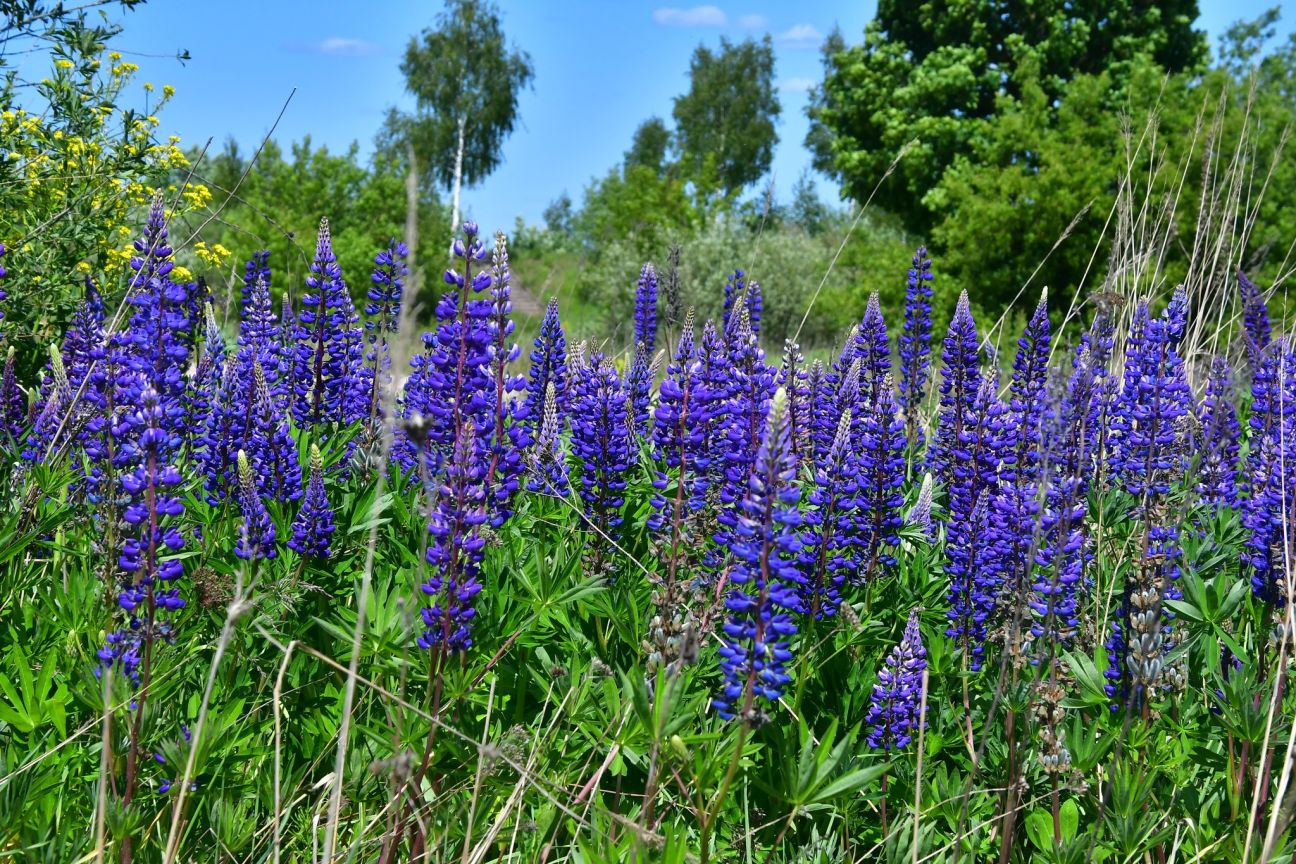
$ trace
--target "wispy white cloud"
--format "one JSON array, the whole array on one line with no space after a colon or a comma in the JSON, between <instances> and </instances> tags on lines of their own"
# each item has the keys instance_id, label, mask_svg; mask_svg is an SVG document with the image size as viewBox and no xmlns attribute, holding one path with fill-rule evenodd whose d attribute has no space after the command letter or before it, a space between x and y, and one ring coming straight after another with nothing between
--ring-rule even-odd
<instances>
[{"instance_id":1,"label":"wispy white cloud","mask_svg":"<svg viewBox=\"0 0 1296 864\"><path fill-rule=\"evenodd\" d=\"M711 4L684 9L669 7L655 9L652 16L655 23L663 26L686 27L724 27L728 22L727 17L721 9Z\"/></svg>"},{"instance_id":2,"label":"wispy white cloud","mask_svg":"<svg viewBox=\"0 0 1296 864\"><path fill-rule=\"evenodd\" d=\"M792 48L816 48L822 43L824 36L812 24L796 24L776 37L777 41L782 45Z\"/></svg>"},{"instance_id":3,"label":"wispy white cloud","mask_svg":"<svg viewBox=\"0 0 1296 864\"><path fill-rule=\"evenodd\" d=\"M754 13L740 16L736 21L737 26L742 29L760 30L768 27L768 19L763 15Z\"/></svg>"},{"instance_id":4,"label":"wispy white cloud","mask_svg":"<svg viewBox=\"0 0 1296 864\"><path fill-rule=\"evenodd\" d=\"M779 85L779 89L785 92L805 92L809 90L818 83L815 79L804 77L795 77L780 80Z\"/></svg>"},{"instance_id":5,"label":"wispy white cloud","mask_svg":"<svg viewBox=\"0 0 1296 864\"><path fill-rule=\"evenodd\" d=\"M359 39L333 36L326 38L321 41L294 46L297 50L307 53L313 53L336 57L366 57L375 56L383 52L381 47L374 43Z\"/></svg>"}]
</instances>

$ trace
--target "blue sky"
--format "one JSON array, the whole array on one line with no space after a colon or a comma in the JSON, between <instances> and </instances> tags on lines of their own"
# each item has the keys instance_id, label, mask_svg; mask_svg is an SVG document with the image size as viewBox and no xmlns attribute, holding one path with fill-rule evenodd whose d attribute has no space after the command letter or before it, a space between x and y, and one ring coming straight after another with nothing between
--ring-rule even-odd
<instances>
[{"instance_id":1,"label":"blue sky","mask_svg":"<svg viewBox=\"0 0 1296 864\"><path fill-rule=\"evenodd\" d=\"M720 37L773 36L782 111L773 168L778 196L784 199L811 159L804 147L806 88L820 76L819 42L837 24L850 42L858 42L877 0L783 0L744 0L707 5L621 0L501 0L504 26L511 39L531 54L536 72L534 87L521 98L522 125L506 143L502 168L463 197L467 212L488 227L510 228L517 214L536 224L546 204L565 190L577 201L592 177L603 174L622 157L639 122L655 114L669 119L673 97L686 90L689 56L700 41L715 46ZM199 146L211 136L215 149L231 136L249 153L270 128L289 93L297 89L274 135L283 143L306 136L336 151L356 140L366 155L388 105L410 106L397 65L410 35L433 23L441 4L435 0L369 0L365 3L293 0L155 0L124 16L120 48L140 64L142 80L175 85L178 93L163 115L163 129ZM1202 0L1201 26L1214 38L1233 20L1256 17L1275 0ZM1279 32L1289 32L1296 18L1290 1ZM822 196L835 201L836 187L819 177ZM178 49L188 49L192 59L182 66L173 57Z\"/></svg>"}]
</instances>

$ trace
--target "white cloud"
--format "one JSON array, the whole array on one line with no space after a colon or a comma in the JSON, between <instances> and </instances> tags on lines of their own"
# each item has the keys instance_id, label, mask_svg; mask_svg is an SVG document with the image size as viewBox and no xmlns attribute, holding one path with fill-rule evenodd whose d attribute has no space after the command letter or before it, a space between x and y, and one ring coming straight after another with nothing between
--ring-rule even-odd
<instances>
[{"instance_id":1,"label":"white cloud","mask_svg":"<svg viewBox=\"0 0 1296 864\"><path fill-rule=\"evenodd\" d=\"M776 37L779 43L792 48L813 48L818 47L825 37L812 24L796 24Z\"/></svg>"},{"instance_id":2,"label":"white cloud","mask_svg":"<svg viewBox=\"0 0 1296 864\"><path fill-rule=\"evenodd\" d=\"M736 22L737 26L742 29L758 30L767 28L769 23L767 18L760 14L747 14L739 17Z\"/></svg>"},{"instance_id":3,"label":"white cloud","mask_svg":"<svg viewBox=\"0 0 1296 864\"><path fill-rule=\"evenodd\" d=\"M664 26L689 27L724 27L727 23L727 18L724 12L716 6L710 5L705 5L686 9L666 7L654 10L652 17L655 23Z\"/></svg>"},{"instance_id":4,"label":"white cloud","mask_svg":"<svg viewBox=\"0 0 1296 864\"><path fill-rule=\"evenodd\" d=\"M330 37L308 46L311 51L329 56L344 57L364 57L378 55L381 51L380 47L373 43L358 39L339 37Z\"/></svg>"},{"instance_id":5,"label":"white cloud","mask_svg":"<svg viewBox=\"0 0 1296 864\"><path fill-rule=\"evenodd\" d=\"M805 92L809 90L818 83L814 78L796 77L781 80L779 83L779 89L785 92Z\"/></svg>"}]
</instances>

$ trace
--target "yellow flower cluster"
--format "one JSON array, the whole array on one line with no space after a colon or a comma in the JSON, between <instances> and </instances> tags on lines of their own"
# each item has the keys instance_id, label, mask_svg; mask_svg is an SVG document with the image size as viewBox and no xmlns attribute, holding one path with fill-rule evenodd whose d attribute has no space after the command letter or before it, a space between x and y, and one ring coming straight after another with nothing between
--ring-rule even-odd
<instances>
[{"instance_id":1,"label":"yellow flower cluster","mask_svg":"<svg viewBox=\"0 0 1296 864\"><path fill-rule=\"evenodd\" d=\"M230 257L231 252L221 244L217 243L209 246L204 240L195 244L193 251L196 257L202 262L212 268L219 268Z\"/></svg>"}]
</instances>

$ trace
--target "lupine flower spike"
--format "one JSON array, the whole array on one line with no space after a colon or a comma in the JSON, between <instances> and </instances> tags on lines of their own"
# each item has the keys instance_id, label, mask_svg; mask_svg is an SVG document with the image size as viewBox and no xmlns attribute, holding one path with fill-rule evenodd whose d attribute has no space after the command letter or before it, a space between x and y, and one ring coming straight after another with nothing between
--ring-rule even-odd
<instances>
[{"instance_id":1,"label":"lupine flower spike","mask_svg":"<svg viewBox=\"0 0 1296 864\"><path fill-rule=\"evenodd\" d=\"M303 556L318 559L328 559L332 550L332 537L336 529L333 512L325 490L323 462L318 447L312 443L310 457L310 476L300 509L292 524L292 535L287 544L289 548Z\"/></svg>"},{"instance_id":2,"label":"lupine flower spike","mask_svg":"<svg viewBox=\"0 0 1296 864\"><path fill-rule=\"evenodd\" d=\"M239 485L239 501L242 523L234 553L237 557L251 562L276 558L277 553L275 548L276 528L257 490L253 472L246 453L240 449L237 458Z\"/></svg>"},{"instance_id":3,"label":"lupine flower spike","mask_svg":"<svg viewBox=\"0 0 1296 864\"><path fill-rule=\"evenodd\" d=\"M932 281L931 262L925 247L918 247L907 277L903 327L899 340L900 376L900 396L904 415L907 441L911 451L923 444L921 411L926 395L932 332L931 315Z\"/></svg>"},{"instance_id":4,"label":"lupine flower spike","mask_svg":"<svg viewBox=\"0 0 1296 864\"><path fill-rule=\"evenodd\" d=\"M790 429L786 392L780 391L775 395L753 470L734 525L733 564L730 574L731 588L724 604L729 613L724 624L720 653L724 682L712 703L720 716L750 724L757 720L761 705L777 702L790 678L786 670L792 658L791 637L797 632L794 615L805 611L802 601L805 581L796 563L800 547L798 503L799 493L794 483L796 464L791 450Z\"/></svg>"},{"instance_id":5,"label":"lupine flower spike","mask_svg":"<svg viewBox=\"0 0 1296 864\"><path fill-rule=\"evenodd\" d=\"M866 721L870 727L867 740L870 747L887 751L904 749L911 743L913 733L924 720L920 717L923 673L926 668L926 651L923 645L919 628L918 609L913 609L909 614L902 640L892 651L878 675L878 681L872 692L872 702Z\"/></svg>"}]
</instances>

